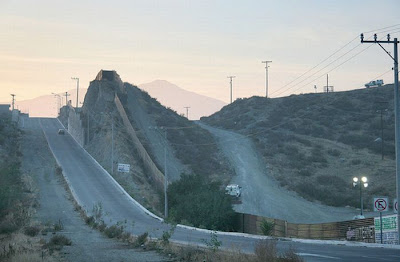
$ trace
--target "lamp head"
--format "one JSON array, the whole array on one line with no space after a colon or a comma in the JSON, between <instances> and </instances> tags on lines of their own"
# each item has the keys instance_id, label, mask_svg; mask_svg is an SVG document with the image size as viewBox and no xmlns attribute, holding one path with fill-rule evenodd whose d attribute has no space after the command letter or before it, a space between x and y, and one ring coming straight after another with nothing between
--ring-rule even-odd
<instances>
[{"instance_id":1,"label":"lamp head","mask_svg":"<svg viewBox=\"0 0 400 262\"><path fill-rule=\"evenodd\" d=\"M356 184L358 182L358 178L356 177L354 177L353 180Z\"/></svg>"}]
</instances>

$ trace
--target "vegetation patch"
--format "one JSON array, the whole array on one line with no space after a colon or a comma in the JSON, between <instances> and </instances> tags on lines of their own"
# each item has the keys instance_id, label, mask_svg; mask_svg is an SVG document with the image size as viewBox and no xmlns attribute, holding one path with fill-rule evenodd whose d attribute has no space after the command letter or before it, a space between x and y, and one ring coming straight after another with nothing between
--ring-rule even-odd
<instances>
[{"instance_id":1,"label":"vegetation patch","mask_svg":"<svg viewBox=\"0 0 400 262\"><path fill-rule=\"evenodd\" d=\"M235 228L235 214L232 208L231 200L230 196L226 195L220 183L208 181L205 177L198 175L191 175L183 174L180 180L172 183L169 187L168 190L170 214L170 219L176 223L180 223L187 221L192 225L196 227L205 228L215 230L233 231Z\"/></svg>"}]
</instances>

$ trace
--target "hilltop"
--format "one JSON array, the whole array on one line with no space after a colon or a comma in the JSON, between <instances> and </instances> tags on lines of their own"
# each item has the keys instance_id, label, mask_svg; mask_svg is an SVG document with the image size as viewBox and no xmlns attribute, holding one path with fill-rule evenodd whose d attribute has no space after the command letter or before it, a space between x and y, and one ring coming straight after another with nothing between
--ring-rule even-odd
<instances>
[{"instance_id":1,"label":"hilltop","mask_svg":"<svg viewBox=\"0 0 400 262\"><path fill-rule=\"evenodd\" d=\"M365 205L368 209L373 195L388 196L393 199L395 192L394 132L393 85L387 85L383 87L342 92L295 95L281 98L270 98L254 97L246 99L239 99L209 117L203 117L201 120L211 125L240 133L251 138L262 156L262 160L267 167L269 175L277 179L281 186L298 193L306 199L312 200L335 206L359 206L359 191L352 188L352 176L367 176L369 180L369 186L364 192ZM384 160L381 159L381 112L382 110Z\"/></svg>"},{"instance_id":2,"label":"hilltop","mask_svg":"<svg viewBox=\"0 0 400 262\"><path fill-rule=\"evenodd\" d=\"M207 131L170 109L165 107L147 93L135 86L123 81L115 71L106 71L102 70L90 84L80 113L81 122L84 127L84 146L93 157L106 169L113 174L114 178L137 200L152 210L157 209L161 210L162 196L159 182L163 180L162 176L167 170L169 181L177 181L183 173L190 174L197 174L212 180L216 179L221 180L225 183L229 180L233 173L223 156L215 145L213 136ZM117 163L131 164L131 168L128 174L117 172ZM112 147L114 148L113 163L111 162ZM121 116L121 109L126 115L126 120ZM167 164L165 167L165 154L167 158ZM133 127L131 131L127 126ZM120 102L121 107L117 108ZM111 143L114 137L114 144Z\"/></svg>"}]
</instances>

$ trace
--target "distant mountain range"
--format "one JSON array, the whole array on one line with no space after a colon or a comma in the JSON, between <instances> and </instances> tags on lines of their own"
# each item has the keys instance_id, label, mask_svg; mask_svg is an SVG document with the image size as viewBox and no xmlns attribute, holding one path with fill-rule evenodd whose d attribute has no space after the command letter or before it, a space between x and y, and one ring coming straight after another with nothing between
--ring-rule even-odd
<instances>
[{"instance_id":1,"label":"distant mountain range","mask_svg":"<svg viewBox=\"0 0 400 262\"><path fill-rule=\"evenodd\" d=\"M185 107L190 107L188 110L189 120L197 120L204 116L208 116L220 110L224 106L227 104L222 101L192 92L183 89L167 81L163 80L157 80L152 82L139 85L138 87L143 90L149 93L149 95L155 98L162 104L175 110L178 114L182 114L186 116L187 111Z\"/></svg>"},{"instance_id":2,"label":"distant mountain range","mask_svg":"<svg viewBox=\"0 0 400 262\"><path fill-rule=\"evenodd\" d=\"M186 107L191 107L188 109L189 119L196 120L203 116L208 116L220 110L220 109L227 104L222 101L192 92L183 89L165 80L157 80L152 82L139 85L139 88L146 91L153 97L157 99L161 104L174 110L179 114L182 114L186 116ZM57 96L51 94L27 100L18 101L18 95L16 98L15 107L25 113L29 113L30 116L35 117L56 117L58 113L59 99ZM76 106L76 89L68 90L68 100L71 100L73 106ZM79 103L83 102L88 88L79 88ZM60 106L65 106L65 97L63 93L59 93L60 97Z\"/></svg>"},{"instance_id":3,"label":"distant mountain range","mask_svg":"<svg viewBox=\"0 0 400 262\"><path fill-rule=\"evenodd\" d=\"M58 111L60 106L64 106L66 104L65 95L62 93L58 93L59 97L55 95L51 94L37 97L32 99L18 101L18 97L16 95L15 108L20 110L23 113L29 113L30 116L35 117L55 117L58 115ZM76 107L76 89L72 89L67 91L69 95L67 99L72 101L72 105ZM87 92L87 88L79 88L79 104L84 101L84 98ZM10 105L10 102L5 103Z\"/></svg>"}]
</instances>

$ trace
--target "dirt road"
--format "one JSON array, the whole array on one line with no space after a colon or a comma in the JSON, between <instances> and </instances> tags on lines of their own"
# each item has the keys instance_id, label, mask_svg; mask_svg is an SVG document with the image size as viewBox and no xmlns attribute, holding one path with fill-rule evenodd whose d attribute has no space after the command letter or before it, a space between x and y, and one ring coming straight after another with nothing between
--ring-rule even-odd
<instances>
[{"instance_id":1,"label":"dirt road","mask_svg":"<svg viewBox=\"0 0 400 262\"><path fill-rule=\"evenodd\" d=\"M217 139L219 146L223 151L236 171L236 175L231 182L243 186L242 199L242 204L235 206L235 210L239 212L254 214L267 217L282 219L294 223L315 223L349 220L359 211L349 208L339 208L331 207L308 201L298 195L279 186L276 180L269 176L267 167L262 161L250 139L237 133L212 127L198 121L199 125L211 132Z\"/></svg>"},{"instance_id":2,"label":"dirt road","mask_svg":"<svg viewBox=\"0 0 400 262\"><path fill-rule=\"evenodd\" d=\"M31 174L33 177L37 186L39 195L39 205L36 216L33 218L43 224L54 224L61 221L63 228L59 233L64 235L72 240L72 245L63 247L62 255L66 261L125 261L169 261L155 252L144 252L139 249L132 249L127 244L106 237L96 230L92 229L84 223L78 212L74 210L72 202L68 199L68 195L63 186L62 179L55 174L55 161L49 149L38 119L24 118L24 124L22 129L25 131L22 142L23 158L23 172Z\"/></svg>"}]
</instances>

